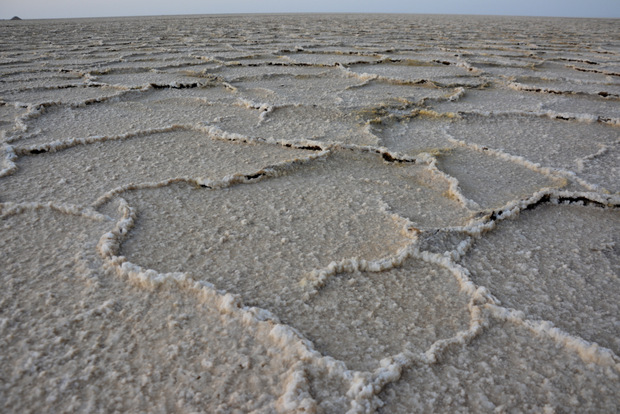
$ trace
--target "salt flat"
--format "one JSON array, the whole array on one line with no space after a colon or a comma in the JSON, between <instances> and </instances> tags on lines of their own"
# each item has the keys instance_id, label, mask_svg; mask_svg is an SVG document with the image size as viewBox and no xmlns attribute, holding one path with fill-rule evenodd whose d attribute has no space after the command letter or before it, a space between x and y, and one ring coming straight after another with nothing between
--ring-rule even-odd
<instances>
[{"instance_id":1,"label":"salt flat","mask_svg":"<svg viewBox=\"0 0 620 414\"><path fill-rule=\"evenodd\" d=\"M473 412L616 412L620 404L620 36L618 20L414 15L224 15L0 22L0 407L2 412L356 413Z\"/></svg>"}]
</instances>

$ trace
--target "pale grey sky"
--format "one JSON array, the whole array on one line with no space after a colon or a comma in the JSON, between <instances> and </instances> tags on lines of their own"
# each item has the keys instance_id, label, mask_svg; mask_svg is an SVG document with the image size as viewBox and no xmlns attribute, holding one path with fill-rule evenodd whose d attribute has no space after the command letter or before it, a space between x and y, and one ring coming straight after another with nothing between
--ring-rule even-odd
<instances>
[{"instance_id":1,"label":"pale grey sky","mask_svg":"<svg viewBox=\"0 0 620 414\"><path fill-rule=\"evenodd\" d=\"M339 1L325 0L296 1L292 0L0 0L0 19L8 19L15 15L25 19L42 18L153 15L190 14L250 13L317 12L395 13L481 14L541 16L596 17L605 17L620 18L620 0L343 0Z\"/></svg>"}]
</instances>

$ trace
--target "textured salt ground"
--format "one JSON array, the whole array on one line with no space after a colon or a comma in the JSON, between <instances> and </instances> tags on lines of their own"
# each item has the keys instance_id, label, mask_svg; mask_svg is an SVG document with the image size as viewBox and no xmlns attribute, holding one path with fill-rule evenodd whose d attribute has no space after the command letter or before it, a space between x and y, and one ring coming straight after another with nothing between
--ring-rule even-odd
<instances>
[{"instance_id":1,"label":"textured salt ground","mask_svg":"<svg viewBox=\"0 0 620 414\"><path fill-rule=\"evenodd\" d=\"M332 69L327 72L314 76L303 75L291 76L280 76L252 81L232 82L233 86L240 88L249 98L274 105L298 104L309 105L321 105L334 106L340 101L336 95L350 87L363 84L361 80L345 76L339 69Z\"/></svg>"},{"instance_id":2,"label":"textured salt ground","mask_svg":"<svg viewBox=\"0 0 620 414\"><path fill-rule=\"evenodd\" d=\"M613 21L427 16L198 16L21 23L21 32L0 31L5 47L0 54L3 173L0 182L2 238L0 263L10 294L0 296L0 328L11 331L2 344L2 399L9 401L8 411L92 411L105 406L121 411L178 412L352 412L499 411L607 412L618 406L617 253L617 99L611 95L618 83ZM564 92L526 91L525 80ZM381 76L356 73L363 67ZM32 104L54 99L44 108ZM75 33L90 36L76 43ZM23 99L20 109L9 103Z\"/></svg>"},{"instance_id":3,"label":"textured salt ground","mask_svg":"<svg viewBox=\"0 0 620 414\"><path fill-rule=\"evenodd\" d=\"M578 166L578 160L596 153L606 145L612 144L620 138L620 133L617 127L596 123L590 124L571 121L559 121L546 117L515 115L496 116L491 119L474 115L465 117L462 121L449 123L447 133L455 139L503 151L509 154L516 155L541 165L570 170L576 170ZM496 131L503 131L499 135Z\"/></svg>"},{"instance_id":4,"label":"textured salt ground","mask_svg":"<svg viewBox=\"0 0 620 414\"><path fill-rule=\"evenodd\" d=\"M0 357L0 374L3 380L0 390L3 409L9 412L74 411L87 412L111 410L161 412L274 411L287 377L287 370L295 363L272 344L259 341L241 321L213 310L196 299L174 288L148 292L129 285L111 272L102 271L101 259L94 251L98 236L113 224L70 216L44 208L3 218L1 245L3 251L9 253L0 271L4 293L0 306L0 345L3 351Z\"/></svg>"},{"instance_id":5,"label":"textured salt ground","mask_svg":"<svg viewBox=\"0 0 620 414\"><path fill-rule=\"evenodd\" d=\"M231 125L227 130L244 135L266 139L303 141L307 140L362 145L376 145L378 139L373 134L368 132L363 119L356 115L333 108L320 107L311 105L288 105L278 107L266 114L261 123L252 124L247 123L239 128Z\"/></svg>"},{"instance_id":6,"label":"textured salt ground","mask_svg":"<svg viewBox=\"0 0 620 414\"><path fill-rule=\"evenodd\" d=\"M620 114L616 100L606 100L600 97L582 95L566 96L525 91L515 91L499 88L492 88L488 89L472 89L467 91L464 98L454 102L441 102L431 107L438 112L500 113L505 112L529 113L527 112L540 113L564 114L574 117L583 116L587 118L619 118Z\"/></svg>"},{"instance_id":7,"label":"textured salt ground","mask_svg":"<svg viewBox=\"0 0 620 414\"><path fill-rule=\"evenodd\" d=\"M54 88L50 89L39 88L35 89L29 89L11 92L0 93L0 98L9 103L24 104L56 103L69 104L79 104L85 101L104 99L120 95L126 88L102 87L89 87L80 85L75 87L69 87L61 89Z\"/></svg>"},{"instance_id":8,"label":"textured salt ground","mask_svg":"<svg viewBox=\"0 0 620 414\"><path fill-rule=\"evenodd\" d=\"M103 141L74 146L65 150L21 157L17 161L18 169L16 173L6 178L0 190L0 200L20 202L41 201L51 201L89 205L113 189L141 182L163 182L176 177L217 180L233 174L253 174L267 166L284 162L308 155L309 151L299 150L278 145L256 144L237 144L217 140L203 132L187 130L177 130L169 132L147 134L110 141ZM23 192L24 183L32 192Z\"/></svg>"},{"instance_id":9,"label":"textured salt ground","mask_svg":"<svg viewBox=\"0 0 620 414\"><path fill-rule=\"evenodd\" d=\"M0 131L4 132L14 128L16 118L26 113L27 110L24 108L20 108L13 105L5 104L0 106Z\"/></svg>"},{"instance_id":10,"label":"textured salt ground","mask_svg":"<svg viewBox=\"0 0 620 414\"><path fill-rule=\"evenodd\" d=\"M206 81L176 69L173 73L151 69L143 72L133 73L117 73L98 75L94 77L93 81L115 86L122 86L132 88L138 88L147 86L151 84L155 84L166 85L175 83L182 84L190 84L199 82L206 83Z\"/></svg>"},{"instance_id":11,"label":"textured salt ground","mask_svg":"<svg viewBox=\"0 0 620 414\"><path fill-rule=\"evenodd\" d=\"M200 123L220 122L232 119L235 125L246 122L252 125L258 123L260 113L257 111L236 105L222 104L199 98L187 97L181 98L171 97L166 93L153 92L154 96L142 101L142 97L132 94L119 101L111 102L101 102L83 107L74 107L55 106L48 109L26 121L27 131L35 134L17 142L21 145L33 145L74 138L95 137L110 137L147 130L169 127L175 125L192 125ZM220 97L219 91L214 89L215 100ZM21 134L17 133L14 138L19 139ZM51 118L55 122L48 122Z\"/></svg>"},{"instance_id":12,"label":"textured salt ground","mask_svg":"<svg viewBox=\"0 0 620 414\"><path fill-rule=\"evenodd\" d=\"M133 262L162 272L189 271L221 288L239 293L247 303L272 309L281 300L285 303L296 302L303 294L302 280L311 270L324 268L336 259L354 257L372 261L394 254L408 243L404 220L392 217L391 212L396 212L412 221L418 227L438 227L451 223L455 225L463 224L470 217L468 211L433 187L441 187L441 181L419 167L384 164L377 155L358 156L346 151L323 160L316 160L283 177L269 179L253 184L243 184L220 190L197 189L184 185L132 192L123 195L138 211L138 224L122 247L122 252ZM180 250L164 248L171 240L184 241ZM173 203L163 202L170 199L177 200Z\"/></svg>"},{"instance_id":13,"label":"textured salt ground","mask_svg":"<svg viewBox=\"0 0 620 414\"><path fill-rule=\"evenodd\" d=\"M606 82L596 83L590 81L581 83L570 80L551 80L546 78L530 77L524 77L522 78L517 78L515 84L519 87L528 90L543 90L551 93L570 94L577 94L600 95L598 96L617 98L620 94L620 84L611 84Z\"/></svg>"},{"instance_id":14,"label":"textured salt ground","mask_svg":"<svg viewBox=\"0 0 620 414\"><path fill-rule=\"evenodd\" d=\"M264 66L255 66L256 61L252 58L247 66L240 66L234 65L224 66L220 65L213 68L206 68L205 73L216 76L221 77L227 81L233 83L239 82L241 86L246 81L250 82L254 80L263 79L275 78L279 76L318 76L331 73L335 70L331 68L325 67L301 66L280 66L281 62L276 59ZM247 87L249 88L253 87L251 83ZM260 87L258 84L254 86ZM264 63L259 61L259 64Z\"/></svg>"},{"instance_id":15,"label":"textured salt ground","mask_svg":"<svg viewBox=\"0 0 620 414\"><path fill-rule=\"evenodd\" d=\"M579 169L579 174L589 181L599 183L603 187L614 193L620 193L620 145L617 141L614 145L609 145L604 153L589 158L583 161L583 167Z\"/></svg>"},{"instance_id":16,"label":"textured salt ground","mask_svg":"<svg viewBox=\"0 0 620 414\"><path fill-rule=\"evenodd\" d=\"M618 373L612 369L598 367L594 364L583 365L577 360L575 355L557 347L553 341L539 336L523 328L506 323L492 322L490 328L467 347L449 352L439 365L413 367L406 371L400 381L388 387L381 393L386 405L378 411L384 413L436 412L466 413L471 412L517 412L536 413L548 411L553 412L614 412L620 402L617 391Z\"/></svg>"},{"instance_id":17,"label":"textured salt ground","mask_svg":"<svg viewBox=\"0 0 620 414\"><path fill-rule=\"evenodd\" d=\"M284 58L294 63L301 64L310 64L317 65L334 66L338 64L344 65L362 62L375 62L379 60L379 57L356 55L331 54L311 53L297 53L295 54L285 54Z\"/></svg>"},{"instance_id":18,"label":"textured salt ground","mask_svg":"<svg viewBox=\"0 0 620 414\"><path fill-rule=\"evenodd\" d=\"M459 179L459 187L465 197L474 201L483 209L500 208L516 198L526 198L530 194L542 188L549 187L560 187L564 184L562 180L554 180L547 176L529 169L524 166L507 162L499 157L486 155L484 151L477 151L465 148L455 148L439 154L437 158L439 168L449 175ZM494 178L489 180L490 175Z\"/></svg>"},{"instance_id":19,"label":"textured salt ground","mask_svg":"<svg viewBox=\"0 0 620 414\"><path fill-rule=\"evenodd\" d=\"M372 132L379 137L381 145L391 150L409 154L416 154L426 152L436 155L438 160L438 168L453 177L458 177L460 189L466 197L474 201L484 208L499 208L518 196L523 197L543 187L562 186L562 182L528 169L516 161L508 162L498 156L486 155L484 148L477 150L463 148L455 143L453 137L461 138L460 130L468 134L464 141L471 142L478 139L480 144L503 149L511 136L501 135L502 143L492 142L492 146L481 132L488 132L490 137L497 137L494 133L498 128L491 126L483 131L486 120L479 122L473 127L470 122L438 117L419 116L412 118L381 123L373 127ZM511 128L505 128L522 140L525 132L513 129L521 123L515 121ZM554 152L548 139L543 151ZM587 146L590 151L594 151L596 143L591 142ZM613 138L616 131L609 128ZM536 136L536 132L532 130L531 135ZM564 146L566 142L562 142L558 146ZM518 147L516 142L511 149ZM563 140L568 138L561 134Z\"/></svg>"},{"instance_id":20,"label":"textured salt ground","mask_svg":"<svg viewBox=\"0 0 620 414\"><path fill-rule=\"evenodd\" d=\"M362 110L367 110L367 108L400 107L404 107L418 104L429 98L439 99L446 96L447 92L443 89L431 87L423 87L408 85L395 84L378 80L365 82L360 85L353 85L342 91L337 93L338 101L338 106L348 108Z\"/></svg>"},{"instance_id":21,"label":"textured salt ground","mask_svg":"<svg viewBox=\"0 0 620 414\"><path fill-rule=\"evenodd\" d=\"M359 272L332 277L318 293L300 306L294 306L278 310L281 320L295 327L313 342L319 351L344 361L350 369L371 371L379 367L379 362L387 356L398 354L406 350L414 352L425 352L436 340L453 337L458 331L468 329L469 323L468 298L459 289L455 279L446 269L417 260L411 260L401 268L379 273Z\"/></svg>"},{"instance_id":22,"label":"textured salt ground","mask_svg":"<svg viewBox=\"0 0 620 414\"><path fill-rule=\"evenodd\" d=\"M434 154L453 148L457 145L449 140L450 136L447 133L447 129L450 122L450 117L445 117L425 116L421 115L414 117L409 117L400 119L396 117L388 119L384 119L381 123L372 125L372 131L379 139L379 144L393 151L413 155L423 152Z\"/></svg>"},{"instance_id":23,"label":"textured salt ground","mask_svg":"<svg viewBox=\"0 0 620 414\"><path fill-rule=\"evenodd\" d=\"M495 231L475 243L471 251L463 260L463 264L471 271L473 282L485 286L507 307L523 311L531 318L549 320L561 329L620 353L620 328L615 317L620 311L616 295L620 288L620 265L618 252L620 217L617 211L607 211L597 207L561 206L544 206L521 213L518 219L502 222Z\"/></svg>"},{"instance_id":24,"label":"textured salt ground","mask_svg":"<svg viewBox=\"0 0 620 414\"><path fill-rule=\"evenodd\" d=\"M495 74L508 77L529 77L550 80L564 80L578 85L583 82L605 84L619 84L614 79L600 73L586 73L572 68L564 62L554 62L550 61L542 62L531 59L528 67L512 68L503 73L496 68Z\"/></svg>"},{"instance_id":25,"label":"textured salt ground","mask_svg":"<svg viewBox=\"0 0 620 414\"><path fill-rule=\"evenodd\" d=\"M366 65L362 64L349 66L349 70L361 74L373 74L383 77L412 82L421 80L425 80L441 82L445 79L452 79L462 77L472 76L466 69L457 67L431 63L406 61L402 63L375 65Z\"/></svg>"},{"instance_id":26,"label":"textured salt ground","mask_svg":"<svg viewBox=\"0 0 620 414\"><path fill-rule=\"evenodd\" d=\"M120 60L112 58L99 65L97 71L90 72L94 76L108 75L116 73L135 73L146 72L152 69L156 69L162 72L176 72L190 76L194 73L199 73L206 70L219 67L219 64L214 62L210 63L206 63L198 58L190 58L183 60L160 61L154 58L138 59L132 59L124 57Z\"/></svg>"},{"instance_id":27,"label":"textured salt ground","mask_svg":"<svg viewBox=\"0 0 620 414\"><path fill-rule=\"evenodd\" d=\"M0 89L3 94L17 89L30 88L39 88L62 87L77 85L82 85L84 78L78 73L60 73L55 70L46 70L42 68L38 70L33 70L33 64L24 64L16 67L9 68L9 73L3 75L3 81L0 85Z\"/></svg>"}]
</instances>

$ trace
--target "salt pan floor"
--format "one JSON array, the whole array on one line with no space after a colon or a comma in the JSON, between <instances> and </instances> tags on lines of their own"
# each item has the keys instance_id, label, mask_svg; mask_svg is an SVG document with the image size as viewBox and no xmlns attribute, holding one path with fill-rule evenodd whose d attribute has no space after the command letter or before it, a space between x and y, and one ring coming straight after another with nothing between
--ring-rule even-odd
<instances>
[{"instance_id":1,"label":"salt pan floor","mask_svg":"<svg viewBox=\"0 0 620 414\"><path fill-rule=\"evenodd\" d=\"M617 20L384 15L237 15L0 22L0 404L2 412L87 412L236 413L617 412L620 402L620 39Z\"/></svg>"}]
</instances>

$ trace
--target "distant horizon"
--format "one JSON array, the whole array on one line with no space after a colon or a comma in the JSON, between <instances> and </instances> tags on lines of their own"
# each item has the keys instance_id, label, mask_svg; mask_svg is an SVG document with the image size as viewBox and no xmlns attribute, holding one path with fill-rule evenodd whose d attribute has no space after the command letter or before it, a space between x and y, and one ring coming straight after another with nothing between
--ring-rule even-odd
<instances>
[{"instance_id":1,"label":"distant horizon","mask_svg":"<svg viewBox=\"0 0 620 414\"><path fill-rule=\"evenodd\" d=\"M311 3L303 2L291 2L287 0L266 0L259 2L252 0L206 0L177 0L173 3L162 0L109 0L105 2L97 2L89 0L58 0L51 2L44 0L2 0L0 7L0 18L8 20L15 16L25 20L84 18L145 17L201 15L276 14L378 14L463 15L529 17L602 18L620 19L620 0L547 0L543 2L536 0L508 0L500 2L493 0L471 0L466 3L459 0L436 0L431 3L424 1L385 0L379 4L374 0L343 0L336 2L325 0L315 0Z\"/></svg>"},{"instance_id":2,"label":"distant horizon","mask_svg":"<svg viewBox=\"0 0 620 414\"><path fill-rule=\"evenodd\" d=\"M171 17L211 16L233 16L254 15L258 16L281 15L344 15L348 14L355 15L397 15L462 16L496 17L533 18L547 18L570 19L613 19L620 19L620 17L603 17L581 16L522 15L494 14L466 13L435 13L429 12L427 13L399 12L312 12L225 12L203 13L160 14L126 15L79 16L63 17L59 16L55 17L38 17L30 18L16 15L9 17L1 17L0 20L9 21L16 17L23 21L45 20L100 19L127 18Z\"/></svg>"}]
</instances>

